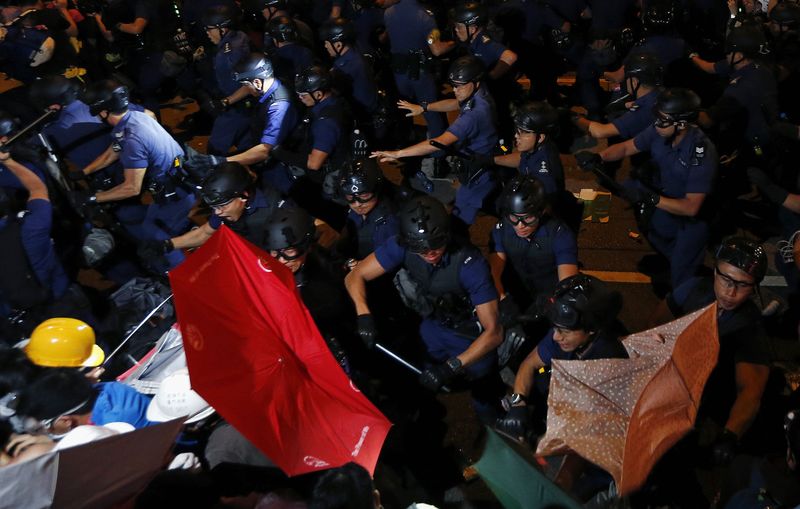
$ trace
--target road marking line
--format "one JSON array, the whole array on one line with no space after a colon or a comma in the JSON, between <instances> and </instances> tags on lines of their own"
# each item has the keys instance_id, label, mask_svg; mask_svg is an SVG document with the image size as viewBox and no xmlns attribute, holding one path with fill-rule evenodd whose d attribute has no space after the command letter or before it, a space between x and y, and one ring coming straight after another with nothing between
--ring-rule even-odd
<instances>
[{"instance_id":1,"label":"road marking line","mask_svg":"<svg viewBox=\"0 0 800 509\"><path fill-rule=\"evenodd\" d=\"M618 283L651 284L651 278L644 274L637 272L611 271L589 270L582 270L583 273L594 276L606 282ZM776 275L774 276L766 276L760 286L769 287L787 287L787 284L783 276Z\"/></svg>"}]
</instances>

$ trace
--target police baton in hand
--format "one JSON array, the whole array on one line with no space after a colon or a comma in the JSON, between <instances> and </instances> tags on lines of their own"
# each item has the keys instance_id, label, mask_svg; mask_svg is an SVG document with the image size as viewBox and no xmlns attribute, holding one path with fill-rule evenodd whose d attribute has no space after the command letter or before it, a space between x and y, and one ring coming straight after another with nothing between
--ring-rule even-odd
<instances>
[{"instance_id":1,"label":"police baton in hand","mask_svg":"<svg viewBox=\"0 0 800 509\"><path fill-rule=\"evenodd\" d=\"M0 152L8 152L10 146L20 138L49 118L58 112L58 110L52 109L47 109L44 113L10 137L7 141L0 146Z\"/></svg>"},{"instance_id":2,"label":"police baton in hand","mask_svg":"<svg viewBox=\"0 0 800 509\"><path fill-rule=\"evenodd\" d=\"M379 343L375 343L375 348L383 353L390 358L394 360L399 364L405 367L414 373L418 376L422 374L421 370L398 355L385 347ZM445 387L441 387L443 392L450 392L449 388Z\"/></svg>"}]
</instances>

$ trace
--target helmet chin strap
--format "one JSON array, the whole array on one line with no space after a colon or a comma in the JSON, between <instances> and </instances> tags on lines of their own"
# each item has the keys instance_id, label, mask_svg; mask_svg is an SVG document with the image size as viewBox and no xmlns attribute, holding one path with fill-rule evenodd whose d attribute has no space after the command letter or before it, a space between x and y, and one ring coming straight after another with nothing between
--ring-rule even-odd
<instances>
[{"instance_id":1,"label":"helmet chin strap","mask_svg":"<svg viewBox=\"0 0 800 509\"><path fill-rule=\"evenodd\" d=\"M729 63L732 70L735 70L736 66L740 63L745 60L743 53L742 57L737 60L734 59L736 53L742 53L740 52L736 51L732 51L730 56L729 59Z\"/></svg>"},{"instance_id":2,"label":"helmet chin strap","mask_svg":"<svg viewBox=\"0 0 800 509\"><path fill-rule=\"evenodd\" d=\"M632 82L633 77L630 77L626 78L626 87L630 92L631 96L635 99L639 98L638 97L637 95L639 90L641 86L641 82L637 77L637 83L636 87L633 87Z\"/></svg>"}]
</instances>

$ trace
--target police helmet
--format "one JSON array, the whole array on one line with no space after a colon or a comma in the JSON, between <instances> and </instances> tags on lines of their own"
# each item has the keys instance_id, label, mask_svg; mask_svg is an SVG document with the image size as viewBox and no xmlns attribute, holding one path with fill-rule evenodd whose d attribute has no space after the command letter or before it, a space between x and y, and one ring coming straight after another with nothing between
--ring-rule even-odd
<instances>
[{"instance_id":1,"label":"police helmet","mask_svg":"<svg viewBox=\"0 0 800 509\"><path fill-rule=\"evenodd\" d=\"M90 108L90 114L94 116L98 115L101 111L106 110L112 113L117 114L125 112L128 108L129 104L129 92L127 87L114 80L103 80L94 83L88 86L84 93L83 100Z\"/></svg>"},{"instance_id":2,"label":"police helmet","mask_svg":"<svg viewBox=\"0 0 800 509\"><path fill-rule=\"evenodd\" d=\"M221 29L224 28L230 28L234 23L234 11L227 5L216 5L205 10L202 17L202 22L204 27L209 27Z\"/></svg>"},{"instance_id":3,"label":"police helmet","mask_svg":"<svg viewBox=\"0 0 800 509\"><path fill-rule=\"evenodd\" d=\"M61 75L50 75L37 80L30 85L29 94L32 103L39 108L45 108L54 104L65 106L77 100L80 93L80 86L75 80L71 80Z\"/></svg>"},{"instance_id":4,"label":"police helmet","mask_svg":"<svg viewBox=\"0 0 800 509\"><path fill-rule=\"evenodd\" d=\"M251 11L261 11L267 8L272 8L278 10L287 10L287 5L285 0L245 0L242 4L244 10Z\"/></svg>"},{"instance_id":5,"label":"police helmet","mask_svg":"<svg viewBox=\"0 0 800 509\"><path fill-rule=\"evenodd\" d=\"M403 205L398 215L399 224L398 243L414 253L420 253L430 250L439 249L446 246L450 239L450 219L444 206L441 202L432 197L426 196L420 196L411 199Z\"/></svg>"},{"instance_id":6,"label":"police helmet","mask_svg":"<svg viewBox=\"0 0 800 509\"><path fill-rule=\"evenodd\" d=\"M274 71L271 61L265 55L258 53L251 53L248 57L240 61L234 68L234 79L238 82L251 81L255 79L265 80L274 77Z\"/></svg>"},{"instance_id":7,"label":"police helmet","mask_svg":"<svg viewBox=\"0 0 800 509\"><path fill-rule=\"evenodd\" d=\"M550 134L555 131L558 125L559 119L558 111L549 104L545 102L534 101L525 103L519 106L514 115L514 124L516 128L522 131L543 134Z\"/></svg>"},{"instance_id":8,"label":"police helmet","mask_svg":"<svg viewBox=\"0 0 800 509\"><path fill-rule=\"evenodd\" d=\"M331 19L324 22L320 28L320 40L324 41L328 41L332 43L337 42L341 42L347 44L353 43L356 39L356 30L354 24L349 20L340 17L340 18Z\"/></svg>"},{"instance_id":9,"label":"police helmet","mask_svg":"<svg viewBox=\"0 0 800 509\"><path fill-rule=\"evenodd\" d=\"M246 168L237 162L225 162L213 168L201 184L201 195L204 201L211 207L220 206L238 197L242 197L245 191L251 188L253 184L253 178Z\"/></svg>"},{"instance_id":10,"label":"police helmet","mask_svg":"<svg viewBox=\"0 0 800 509\"><path fill-rule=\"evenodd\" d=\"M0 136L6 136L11 137L19 128L19 124L18 120L5 111L0 110Z\"/></svg>"},{"instance_id":11,"label":"police helmet","mask_svg":"<svg viewBox=\"0 0 800 509\"><path fill-rule=\"evenodd\" d=\"M652 86L658 86L662 84L664 69L656 55L646 52L636 52L629 55L624 61L625 73L624 78L637 78L641 84Z\"/></svg>"},{"instance_id":12,"label":"police helmet","mask_svg":"<svg viewBox=\"0 0 800 509\"><path fill-rule=\"evenodd\" d=\"M327 91L331 89L332 78L328 69L318 65L313 65L298 73L295 77L295 90L299 93L306 93L310 94L316 91Z\"/></svg>"},{"instance_id":13,"label":"police helmet","mask_svg":"<svg viewBox=\"0 0 800 509\"><path fill-rule=\"evenodd\" d=\"M451 63L448 73L448 81L452 84L464 84L472 82L480 82L484 76L485 69L481 61L477 57L470 55L460 57Z\"/></svg>"},{"instance_id":14,"label":"police helmet","mask_svg":"<svg viewBox=\"0 0 800 509\"><path fill-rule=\"evenodd\" d=\"M655 110L669 116L674 120L678 122L682 121L693 122L697 119L701 103L699 96L691 90L684 88L670 88L660 92L657 98L655 106Z\"/></svg>"},{"instance_id":15,"label":"police helmet","mask_svg":"<svg viewBox=\"0 0 800 509\"><path fill-rule=\"evenodd\" d=\"M108 256L113 250L115 246L114 236L108 230L100 228L92 228L90 232L84 240L82 247L82 252L85 262L91 267L95 266Z\"/></svg>"},{"instance_id":16,"label":"police helmet","mask_svg":"<svg viewBox=\"0 0 800 509\"><path fill-rule=\"evenodd\" d=\"M278 17L271 19L267 25L267 33L275 40L281 42L293 42L297 40L298 36L296 25L293 19L287 16L278 16Z\"/></svg>"},{"instance_id":17,"label":"police helmet","mask_svg":"<svg viewBox=\"0 0 800 509\"><path fill-rule=\"evenodd\" d=\"M739 52L743 54L746 58L754 58L768 53L767 41L763 32L758 26L750 25L743 25L743 26L731 28L726 40L725 49L726 53Z\"/></svg>"},{"instance_id":18,"label":"police helmet","mask_svg":"<svg viewBox=\"0 0 800 509\"><path fill-rule=\"evenodd\" d=\"M348 165L343 169L339 182L340 191L345 195L351 195L376 192L383 179L381 171L374 159L362 159Z\"/></svg>"},{"instance_id":19,"label":"police helmet","mask_svg":"<svg viewBox=\"0 0 800 509\"><path fill-rule=\"evenodd\" d=\"M484 26L487 21L487 12L484 6L477 2L466 2L454 8L452 12L452 19L453 23L460 23L469 26Z\"/></svg>"},{"instance_id":20,"label":"police helmet","mask_svg":"<svg viewBox=\"0 0 800 509\"><path fill-rule=\"evenodd\" d=\"M770 19L783 27L792 28L797 28L800 23L800 4L787 2L780 2L772 8L769 14Z\"/></svg>"},{"instance_id":21,"label":"police helmet","mask_svg":"<svg viewBox=\"0 0 800 509\"><path fill-rule=\"evenodd\" d=\"M678 7L673 0L650 0L642 13L642 23L645 30L649 32L664 32L673 30L678 17Z\"/></svg>"},{"instance_id":22,"label":"police helmet","mask_svg":"<svg viewBox=\"0 0 800 509\"><path fill-rule=\"evenodd\" d=\"M264 248L268 250L281 250L289 248L295 248L303 252L307 250L313 241L315 234L314 219L303 209L298 207L278 208L269 218L265 227L265 239Z\"/></svg>"},{"instance_id":23,"label":"police helmet","mask_svg":"<svg viewBox=\"0 0 800 509\"><path fill-rule=\"evenodd\" d=\"M754 278L756 283L760 283L763 279L766 273L768 264L766 252L762 246L756 242L743 237L727 237L722 243L718 249L715 257L718 262L721 261L728 263L742 270Z\"/></svg>"},{"instance_id":24,"label":"police helmet","mask_svg":"<svg viewBox=\"0 0 800 509\"><path fill-rule=\"evenodd\" d=\"M622 298L619 292L609 289L605 283L595 277L585 274L577 274L559 282L552 297L548 301L546 308L548 318L553 326L569 330L598 331L610 325L616 318L622 307Z\"/></svg>"},{"instance_id":25,"label":"police helmet","mask_svg":"<svg viewBox=\"0 0 800 509\"><path fill-rule=\"evenodd\" d=\"M538 180L528 175L519 175L512 179L506 186L501 196L501 209L503 214L530 215L541 217L548 205L546 192L542 183Z\"/></svg>"}]
</instances>

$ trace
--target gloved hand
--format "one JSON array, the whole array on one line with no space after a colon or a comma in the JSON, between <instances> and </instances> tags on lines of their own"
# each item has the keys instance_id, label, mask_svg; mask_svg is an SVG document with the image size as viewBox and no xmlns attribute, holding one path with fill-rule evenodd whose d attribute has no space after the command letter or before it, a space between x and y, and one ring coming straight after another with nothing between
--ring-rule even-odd
<instances>
[{"instance_id":1,"label":"gloved hand","mask_svg":"<svg viewBox=\"0 0 800 509\"><path fill-rule=\"evenodd\" d=\"M732 432L726 428L718 436L711 447L712 457L713 463L717 466L729 465L735 456L738 444L738 437Z\"/></svg>"},{"instance_id":2,"label":"gloved hand","mask_svg":"<svg viewBox=\"0 0 800 509\"><path fill-rule=\"evenodd\" d=\"M188 452L177 454L166 469L169 470L173 470L177 469L186 470L200 470L202 466L200 460L194 453Z\"/></svg>"},{"instance_id":3,"label":"gloved hand","mask_svg":"<svg viewBox=\"0 0 800 509\"><path fill-rule=\"evenodd\" d=\"M781 206L788 196L789 192L773 182L765 172L759 168L755 167L748 167L747 172L748 178L752 184L756 186L764 197L771 202Z\"/></svg>"},{"instance_id":4,"label":"gloved hand","mask_svg":"<svg viewBox=\"0 0 800 509\"><path fill-rule=\"evenodd\" d=\"M186 171L193 175L200 176L205 176L216 166L223 163L227 160L225 157L208 154L204 154L194 151L196 152L189 154L184 164Z\"/></svg>"},{"instance_id":5,"label":"gloved hand","mask_svg":"<svg viewBox=\"0 0 800 509\"><path fill-rule=\"evenodd\" d=\"M546 294L540 294L535 297L534 302L531 303L519 317L520 321L528 323L538 321L545 317L546 311L550 300L550 296Z\"/></svg>"},{"instance_id":6,"label":"gloved hand","mask_svg":"<svg viewBox=\"0 0 800 509\"><path fill-rule=\"evenodd\" d=\"M377 339L378 333L372 314L364 314L357 317L357 330L360 338L367 348L370 349L374 348Z\"/></svg>"},{"instance_id":7,"label":"gloved hand","mask_svg":"<svg viewBox=\"0 0 800 509\"><path fill-rule=\"evenodd\" d=\"M452 358L444 363L432 366L425 370L419 377L419 381L422 386L434 392L438 392L442 387L459 375L462 370L461 362L456 358Z\"/></svg>"},{"instance_id":8,"label":"gloved hand","mask_svg":"<svg viewBox=\"0 0 800 509\"><path fill-rule=\"evenodd\" d=\"M227 110L227 105L220 99L211 99L211 98L201 103L200 108L211 116L216 117L223 113Z\"/></svg>"},{"instance_id":9,"label":"gloved hand","mask_svg":"<svg viewBox=\"0 0 800 509\"><path fill-rule=\"evenodd\" d=\"M501 325L505 327L510 327L515 325L519 322L519 318L521 313L520 309L518 305L510 294L507 294L499 303L499 317Z\"/></svg>"},{"instance_id":10,"label":"gloved hand","mask_svg":"<svg viewBox=\"0 0 800 509\"><path fill-rule=\"evenodd\" d=\"M137 253L140 258L144 260L148 260L163 257L165 254L174 250L174 246L170 238L165 240L145 240L140 243L137 249Z\"/></svg>"},{"instance_id":11,"label":"gloved hand","mask_svg":"<svg viewBox=\"0 0 800 509\"><path fill-rule=\"evenodd\" d=\"M68 179L71 181L77 181L81 180L86 179L87 176L84 174L82 170L70 170L67 175Z\"/></svg>"},{"instance_id":12,"label":"gloved hand","mask_svg":"<svg viewBox=\"0 0 800 509\"><path fill-rule=\"evenodd\" d=\"M71 198L76 207L82 207L96 203L96 197L94 191L90 190L82 189L76 189L70 192Z\"/></svg>"},{"instance_id":13,"label":"gloved hand","mask_svg":"<svg viewBox=\"0 0 800 509\"><path fill-rule=\"evenodd\" d=\"M800 139L800 126L792 123L786 122L776 122L770 126L770 132L777 137L786 138L792 140L796 140Z\"/></svg>"},{"instance_id":14,"label":"gloved hand","mask_svg":"<svg viewBox=\"0 0 800 509\"><path fill-rule=\"evenodd\" d=\"M654 207L660 202L660 196L634 181L625 181L622 186L622 198L634 204L646 204L647 206Z\"/></svg>"},{"instance_id":15,"label":"gloved hand","mask_svg":"<svg viewBox=\"0 0 800 509\"><path fill-rule=\"evenodd\" d=\"M584 150L575 154L576 161L580 169L584 171L591 171L595 169L599 169L603 166L603 161L600 155L597 153L586 150Z\"/></svg>"},{"instance_id":16,"label":"gloved hand","mask_svg":"<svg viewBox=\"0 0 800 509\"><path fill-rule=\"evenodd\" d=\"M497 350L498 358L498 362L500 366L506 365L513 356L527 340L527 337L521 325L515 325L505 328L503 341Z\"/></svg>"},{"instance_id":17,"label":"gloved hand","mask_svg":"<svg viewBox=\"0 0 800 509\"><path fill-rule=\"evenodd\" d=\"M527 406L522 405L520 406L512 406L503 418L497 419L495 426L496 431L517 441L521 441L525 439L527 435L530 422L529 410Z\"/></svg>"}]
</instances>

